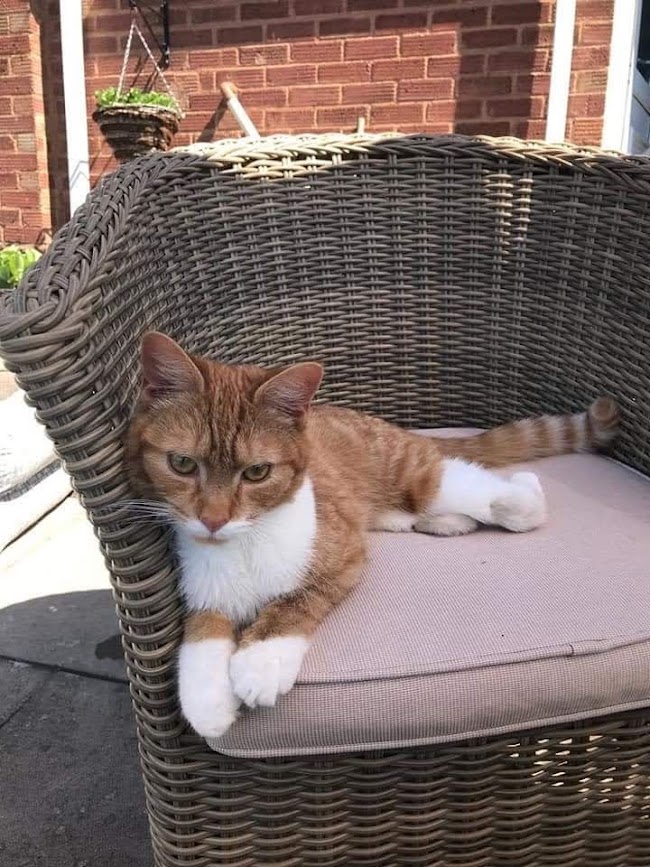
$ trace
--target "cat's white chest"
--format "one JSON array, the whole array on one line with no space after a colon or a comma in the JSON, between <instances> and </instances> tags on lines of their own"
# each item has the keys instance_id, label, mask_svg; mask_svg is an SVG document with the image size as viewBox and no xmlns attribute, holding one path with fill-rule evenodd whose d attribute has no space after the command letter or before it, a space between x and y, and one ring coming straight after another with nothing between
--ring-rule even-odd
<instances>
[{"instance_id":1,"label":"cat's white chest","mask_svg":"<svg viewBox=\"0 0 650 867\"><path fill-rule=\"evenodd\" d=\"M181 569L181 588L188 606L191 610L217 610L238 624L250 621L262 607L273 599L297 589L301 584L311 561L316 533L316 510L311 482L307 478L292 501L276 508L260 518L250 530L218 544L206 544L197 541L179 528L177 535L177 543Z\"/></svg>"}]
</instances>

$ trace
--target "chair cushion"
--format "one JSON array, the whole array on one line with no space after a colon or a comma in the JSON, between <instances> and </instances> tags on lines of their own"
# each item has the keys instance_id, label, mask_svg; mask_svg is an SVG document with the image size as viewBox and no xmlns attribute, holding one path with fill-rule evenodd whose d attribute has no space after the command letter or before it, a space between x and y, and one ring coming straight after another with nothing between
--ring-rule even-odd
<instances>
[{"instance_id":1,"label":"chair cushion","mask_svg":"<svg viewBox=\"0 0 650 867\"><path fill-rule=\"evenodd\" d=\"M255 757L319 754L431 744L496 734L650 706L650 480L610 459L592 455L569 455L527 464L539 474L549 501L549 521L542 529L520 535L489 528L461 538L439 538L418 534L372 533L369 560L361 584L321 625L294 690L273 708L245 711L225 737L210 741L210 747L232 756Z\"/></svg>"}]
</instances>

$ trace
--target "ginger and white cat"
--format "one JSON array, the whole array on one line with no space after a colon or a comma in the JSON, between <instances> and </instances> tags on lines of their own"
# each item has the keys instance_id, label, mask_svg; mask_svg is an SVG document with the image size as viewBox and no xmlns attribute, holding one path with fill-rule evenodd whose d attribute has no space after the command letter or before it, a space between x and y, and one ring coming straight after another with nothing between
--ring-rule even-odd
<instances>
[{"instance_id":1,"label":"ginger and white cat","mask_svg":"<svg viewBox=\"0 0 650 867\"><path fill-rule=\"evenodd\" d=\"M271 706L294 685L314 630L330 610L355 586L365 561L367 530L415 531L446 536L465 534L486 523L522 533L540 525L546 517L545 499L536 475L521 471L505 479L486 469L534 458L607 446L618 429L618 409L611 398L598 398L586 413L521 420L469 438L430 439L352 410L311 403L322 379L322 366L309 362L274 371L252 366L230 366L187 354L168 337L155 332L145 335L142 346L144 385L126 441L134 484L174 525L181 568L181 587L187 608L184 639L179 654L179 690L182 712L197 732L206 737L219 737L232 725L242 702L250 707Z\"/></svg>"}]
</instances>

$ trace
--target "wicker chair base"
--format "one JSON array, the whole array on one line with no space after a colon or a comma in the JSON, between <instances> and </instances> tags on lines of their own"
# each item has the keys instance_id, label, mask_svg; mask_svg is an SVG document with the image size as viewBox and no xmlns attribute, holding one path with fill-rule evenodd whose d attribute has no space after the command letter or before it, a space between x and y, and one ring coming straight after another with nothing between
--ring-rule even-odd
<instances>
[{"instance_id":1,"label":"wicker chair base","mask_svg":"<svg viewBox=\"0 0 650 867\"><path fill-rule=\"evenodd\" d=\"M182 737L184 757L176 781L170 780L169 763L158 783L155 769L172 756L143 754L157 867L229 865L233 867L363 867L600 867L646 867L650 862L650 788L648 781L650 714L644 713L456 745L360 755L278 760L234 760L208 751L199 739Z\"/></svg>"}]
</instances>

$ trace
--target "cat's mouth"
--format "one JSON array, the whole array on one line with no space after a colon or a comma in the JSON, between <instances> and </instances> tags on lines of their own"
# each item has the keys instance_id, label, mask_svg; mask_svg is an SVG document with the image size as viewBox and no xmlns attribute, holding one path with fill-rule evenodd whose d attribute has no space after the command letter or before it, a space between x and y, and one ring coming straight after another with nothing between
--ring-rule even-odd
<instances>
[{"instance_id":1,"label":"cat's mouth","mask_svg":"<svg viewBox=\"0 0 650 867\"><path fill-rule=\"evenodd\" d=\"M196 519L190 519L185 522L184 527L194 541L200 544L213 545L221 545L241 535L251 527L251 522L248 520L232 520L217 530L212 532L200 521Z\"/></svg>"},{"instance_id":2,"label":"cat's mouth","mask_svg":"<svg viewBox=\"0 0 650 867\"><path fill-rule=\"evenodd\" d=\"M194 535L193 539L200 544L211 545L219 545L223 544L227 541L233 537L209 536L198 536Z\"/></svg>"}]
</instances>

